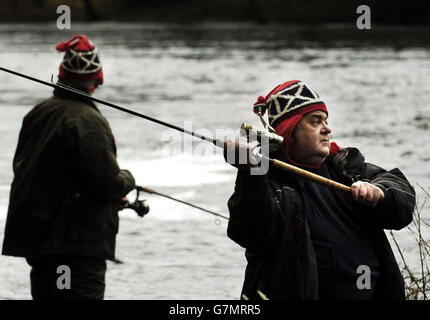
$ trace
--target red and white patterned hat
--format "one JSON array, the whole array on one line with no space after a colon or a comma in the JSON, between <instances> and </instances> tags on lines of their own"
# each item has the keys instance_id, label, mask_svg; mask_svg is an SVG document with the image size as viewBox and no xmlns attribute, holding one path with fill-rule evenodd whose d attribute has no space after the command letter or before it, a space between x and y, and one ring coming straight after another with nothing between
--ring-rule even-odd
<instances>
[{"instance_id":1,"label":"red and white patterned hat","mask_svg":"<svg viewBox=\"0 0 430 320\"><path fill-rule=\"evenodd\" d=\"M103 84L103 73L97 48L91 43L85 35L80 34L73 37L70 40L61 42L55 47L58 52L65 52L63 60L59 68L59 73L58 78L61 80L65 79L74 80L81 80L94 79L98 80L98 84Z\"/></svg>"},{"instance_id":2,"label":"red and white patterned hat","mask_svg":"<svg viewBox=\"0 0 430 320\"><path fill-rule=\"evenodd\" d=\"M268 109L268 113L269 123L271 126L275 126L280 123L281 119L288 118L298 114L302 114L317 110L320 110L328 113L327 109L323 101L319 98L318 94L311 89L304 83L298 80L291 80L283 83L277 86L265 97L259 96L256 103L254 105L254 112L257 108L261 108L262 114Z\"/></svg>"},{"instance_id":3,"label":"red and white patterned hat","mask_svg":"<svg viewBox=\"0 0 430 320\"><path fill-rule=\"evenodd\" d=\"M254 112L264 114L268 108L269 125L274 127L276 133L284 138L284 152L286 157L290 163L306 168L315 168L320 167L301 164L293 161L289 154L289 144L291 140L292 134L296 126L305 114L315 111L324 111L328 116L328 111L324 102L319 98L318 94L311 89L304 83L298 80L291 80L283 83L274 88L266 97L260 96L254 104ZM339 152L340 148L335 142L330 142L330 156Z\"/></svg>"}]
</instances>

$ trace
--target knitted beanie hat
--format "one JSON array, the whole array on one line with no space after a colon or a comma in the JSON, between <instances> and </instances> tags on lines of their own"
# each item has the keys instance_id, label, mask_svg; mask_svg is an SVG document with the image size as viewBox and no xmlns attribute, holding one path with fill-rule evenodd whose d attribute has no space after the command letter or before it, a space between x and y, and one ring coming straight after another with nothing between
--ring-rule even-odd
<instances>
[{"instance_id":1,"label":"knitted beanie hat","mask_svg":"<svg viewBox=\"0 0 430 320\"><path fill-rule=\"evenodd\" d=\"M58 52L65 52L63 60L59 68L59 73L58 78L61 80L65 79L74 80L83 80L94 79L98 80L98 85L103 83L103 72L98 53L98 49L91 43L85 35L76 35L69 40L61 42L55 47Z\"/></svg>"},{"instance_id":2,"label":"knitted beanie hat","mask_svg":"<svg viewBox=\"0 0 430 320\"><path fill-rule=\"evenodd\" d=\"M254 105L254 113L258 107L262 107L262 115L268 109L269 124L274 127L279 123L282 118L287 118L299 113L308 113L310 108L314 110L320 110L328 113L325 104L320 99L318 95L305 84L298 80L291 80L283 83L277 86L265 97L259 96L256 103Z\"/></svg>"},{"instance_id":3,"label":"knitted beanie hat","mask_svg":"<svg viewBox=\"0 0 430 320\"><path fill-rule=\"evenodd\" d=\"M318 94L311 89L304 83L298 80L291 80L283 83L274 88L266 97L260 96L254 104L254 112L264 114L268 108L268 112L269 124L275 129L276 133L284 138L284 152L286 157L290 163L303 167L311 169L319 168L319 166L314 166L298 163L291 159L289 152L289 145L292 134L296 126L305 114L315 111L324 111L328 116L328 111L324 102L319 98ZM330 156L338 153L341 148L333 141L330 145Z\"/></svg>"}]
</instances>

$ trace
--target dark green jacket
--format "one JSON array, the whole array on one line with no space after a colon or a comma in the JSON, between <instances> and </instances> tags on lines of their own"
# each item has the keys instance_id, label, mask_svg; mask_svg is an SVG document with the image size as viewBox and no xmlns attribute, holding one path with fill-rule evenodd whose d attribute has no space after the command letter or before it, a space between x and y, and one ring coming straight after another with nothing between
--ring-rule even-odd
<instances>
[{"instance_id":1,"label":"dark green jacket","mask_svg":"<svg viewBox=\"0 0 430 320\"><path fill-rule=\"evenodd\" d=\"M227 232L230 238L246 249L247 265L242 293L250 299L262 299L257 292L258 289L270 299L302 300L318 299L318 280L316 259L304 210L303 199L304 183L300 178L271 167L267 175L253 176L247 171L239 170L234 193L228 201L230 216ZM370 240L375 253L379 260L381 272L375 294L376 299L404 299L405 295L403 279L387 238L383 229L393 229L398 230L408 225L412 220L415 203L415 191L398 168L388 171L366 162L360 152L355 148L345 148L335 156L327 159L337 170L340 182L349 186L355 181L366 180L382 188L385 199L374 208L361 206L361 214L354 218L362 226ZM270 156L286 161L276 149Z\"/></svg>"},{"instance_id":2,"label":"dark green jacket","mask_svg":"<svg viewBox=\"0 0 430 320\"><path fill-rule=\"evenodd\" d=\"M2 254L26 257L35 257L48 253L90 256L114 260L115 252L115 240L118 229L118 200L130 192L135 186L135 180L129 171L119 169L116 159L116 146L109 124L92 102L56 89L53 96L34 107L24 118L13 163L14 177L12 184ZM84 92L84 88L74 85Z\"/></svg>"}]
</instances>

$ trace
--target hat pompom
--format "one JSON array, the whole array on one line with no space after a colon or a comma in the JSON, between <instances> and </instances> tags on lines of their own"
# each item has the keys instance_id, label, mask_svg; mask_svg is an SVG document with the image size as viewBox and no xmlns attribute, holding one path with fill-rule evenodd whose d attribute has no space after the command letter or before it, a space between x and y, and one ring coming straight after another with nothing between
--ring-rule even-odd
<instances>
[{"instance_id":1,"label":"hat pompom","mask_svg":"<svg viewBox=\"0 0 430 320\"><path fill-rule=\"evenodd\" d=\"M253 112L257 114L260 113L262 114L260 115L264 115L267 109L266 99L262 96L259 96L254 104L253 108Z\"/></svg>"},{"instance_id":2,"label":"hat pompom","mask_svg":"<svg viewBox=\"0 0 430 320\"><path fill-rule=\"evenodd\" d=\"M65 41L58 43L55 48L58 52L64 52L70 49L70 45L68 41Z\"/></svg>"},{"instance_id":3,"label":"hat pompom","mask_svg":"<svg viewBox=\"0 0 430 320\"><path fill-rule=\"evenodd\" d=\"M77 35L76 35L69 40L67 41L63 41L59 43L55 47L57 51L62 52L68 51L72 48L77 51L89 51L94 49L95 47L94 46L85 35L81 34Z\"/></svg>"}]
</instances>

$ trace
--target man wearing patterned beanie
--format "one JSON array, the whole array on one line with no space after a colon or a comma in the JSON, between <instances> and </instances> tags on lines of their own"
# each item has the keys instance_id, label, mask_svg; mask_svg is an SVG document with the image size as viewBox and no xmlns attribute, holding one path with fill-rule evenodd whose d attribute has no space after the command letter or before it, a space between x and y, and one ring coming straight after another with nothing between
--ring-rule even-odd
<instances>
[{"instance_id":1,"label":"man wearing patterned beanie","mask_svg":"<svg viewBox=\"0 0 430 320\"><path fill-rule=\"evenodd\" d=\"M35 106L24 118L13 163L14 177L12 184L2 254L24 257L31 266L31 293L34 299L104 299L106 259L115 260L115 241L118 230L118 212L128 200L124 197L136 186L130 171L120 169L116 160L116 145L109 124L94 103L87 99L56 88L52 97ZM59 71L59 84L90 94L103 82L102 68L96 47L83 35L78 35L67 41L59 43L55 48L60 52L65 52Z\"/></svg>"},{"instance_id":2,"label":"man wearing patterned beanie","mask_svg":"<svg viewBox=\"0 0 430 320\"><path fill-rule=\"evenodd\" d=\"M103 72L98 53L98 49L91 43L85 35L76 35L68 41L60 42L56 47L57 52L65 52L62 63L60 64L58 77L61 82L68 81L80 84L86 87L89 93L93 93L98 86L103 84Z\"/></svg>"},{"instance_id":3,"label":"man wearing patterned beanie","mask_svg":"<svg viewBox=\"0 0 430 320\"><path fill-rule=\"evenodd\" d=\"M260 96L254 106L254 111L263 114L267 109L270 126L283 138L283 145L270 145L270 157L292 164L329 179L351 186L352 194L346 194L315 183L272 166L266 175L251 175L250 164L239 166L235 190L228 202L230 217L227 233L231 239L246 249L247 265L242 293L243 299L281 299L298 300L302 299L337 300L405 299L403 279L383 229L402 229L411 222L415 203L415 191L398 168L388 171L365 161L363 155L355 148L341 148L334 142L330 142L330 129L327 122L328 112L325 104L314 91L301 81L293 80L277 86L265 97Z\"/></svg>"}]
</instances>

